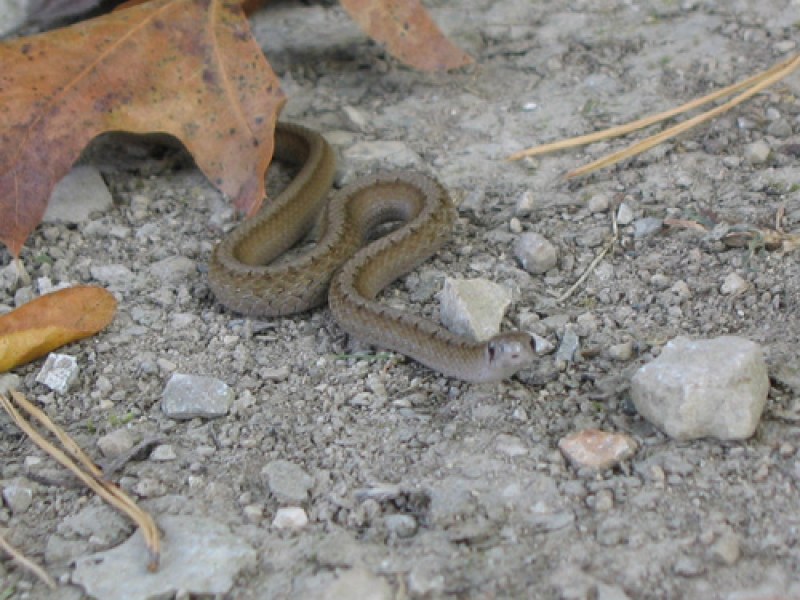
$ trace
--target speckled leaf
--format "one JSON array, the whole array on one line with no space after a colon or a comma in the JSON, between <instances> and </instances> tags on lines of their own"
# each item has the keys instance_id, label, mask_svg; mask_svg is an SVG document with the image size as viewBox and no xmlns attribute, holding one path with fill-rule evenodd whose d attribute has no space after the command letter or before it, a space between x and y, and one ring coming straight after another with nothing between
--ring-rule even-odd
<instances>
[{"instance_id":1,"label":"speckled leaf","mask_svg":"<svg viewBox=\"0 0 800 600\"><path fill-rule=\"evenodd\" d=\"M339 0L342 5L350 15L368 35L378 42L384 44L389 52L398 59L415 68L425 71L433 71L457 68L472 63L473 59L444 36L419 0Z\"/></svg>"},{"instance_id":2,"label":"speckled leaf","mask_svg":"<svg viewBox=\"0 0 800 600\"><path fill-rule=\"evenodd\" d=\"M76 286L44 295L0 317L0 373L40 357L61 346L97 333L110 323L116 311L117 301L111 293L102 288L90 286Z\"/></svg>"},{"instance_id":3,"label":"speckled leaf","mask_svg":"<svg viewBox=\"0 0 800 600\"><path fill-rule=\"evenodd\" d=\"M264 175L272 156L274 126L284 98L275 75L252 36L238 2L218 0L157 0L38 36L14 40L0 45L0 239L16 255L43 215L54 184L65 175L90 139L106 131L167 132L182 141L206 176L243 211L253 214L264 199Z\"/></svg>"}]
</instances>

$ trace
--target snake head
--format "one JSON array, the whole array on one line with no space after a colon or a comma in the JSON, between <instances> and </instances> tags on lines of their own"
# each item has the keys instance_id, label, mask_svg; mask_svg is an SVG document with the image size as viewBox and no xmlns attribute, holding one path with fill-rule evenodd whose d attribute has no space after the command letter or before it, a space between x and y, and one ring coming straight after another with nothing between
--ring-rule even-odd
<instances>
[{"instance_id":1,"label":"snake head","mask_svg":"<svg viewBox=\"0 0 800 600\"><path fill-rule=\"evenodd\" d=\"M511 332L495 336L487 341L485 353L486 365L484 381L498 381L509 377L524 368L532 365L536 359L535 344L534 339L529 334L522 332Z\"/></svg>"}]
</instances>

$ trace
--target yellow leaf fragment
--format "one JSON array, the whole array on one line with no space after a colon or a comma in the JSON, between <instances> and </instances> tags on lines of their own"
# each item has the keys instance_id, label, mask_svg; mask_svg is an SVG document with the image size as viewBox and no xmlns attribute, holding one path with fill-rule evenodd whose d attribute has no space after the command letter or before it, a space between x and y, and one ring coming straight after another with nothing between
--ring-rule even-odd
<instances>
[{"instance_id":1,"label":"yellow leaf fragment","mask_svg":"<svg viewBox=\"0 0 800 600\"><path fill-rule=\"evenodd\" d=\"M0 317L0 373L40 357L63 345L95 334L111 323L117 303L113 295L105 289L92 286L75 286L44 295Z\"/></svg>"}]
</instances>

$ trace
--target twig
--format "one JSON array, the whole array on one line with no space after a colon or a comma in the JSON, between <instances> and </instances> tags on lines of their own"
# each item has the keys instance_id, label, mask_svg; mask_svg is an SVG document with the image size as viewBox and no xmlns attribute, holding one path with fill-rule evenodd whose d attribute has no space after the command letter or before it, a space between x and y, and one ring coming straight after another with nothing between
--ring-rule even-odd
<instances>
[{"instance_id":1,"label":"twig","mask_svg":"<svg viewBox=\"0 0 800 600\"><path fill-rule=\"evenodd\" d=\"M589 275L610 250L612 249L619 239L619 232L615 212L612 212L612 237L606 243L598 255L594 258L575 283L567 290L560 295L550 292L555 297L557 302L562 302L572 295L578 287L582 285Z\"/></svg>"},{"instance_id":2,"label":"twig","mask_svg":"<svg viewBox=\"0 0 800 600\"><path fill-rule=\"evenodd\" d=\"M57 584L44 569L27 557L8 542L0 531L0 547L8 554L19 564L24 568L32 573L47 585L50 589L57 589Z\"/></svg>"},{"instance_id":3,"label":"twig","mask_svg":"<svg viewBox=\"0 0 800 600\"><path fill-rule=\"evenodd\" d=\"M567 177L576 177L615 163L640 153L697 125L727 111L788 75L800 66L800 55L795 55L765 71L732 85L664 112L649 116L626 124L590 134L538 146L509 155L508 160L516 160L528 156L533 156L583 145L602 140L621 136L683 113L741 90L747 90L724 104L619 151L567 173Z\"/></svg>"},{"instance_id":4,"label":"twig","mask_svg":"<svg viewBox=\"0 0 800 600\"><path fill-rule=\"evenodd\" d=\"M0 403L20 428L41 448L57 461L76 475L86 485L110 504L131 518L141 530L150 555L148 567L150 571L157 571L160 555L160 535L152 517L138 506L132 499L115 484L105 479L101 471L70 437L51 421L44 412L30 402L19 391L13 390L9 392L16 403L56 437L63 445L66 453L45 439L20 413L8 398L0 394Z\"/></svg>"}]
</instances>

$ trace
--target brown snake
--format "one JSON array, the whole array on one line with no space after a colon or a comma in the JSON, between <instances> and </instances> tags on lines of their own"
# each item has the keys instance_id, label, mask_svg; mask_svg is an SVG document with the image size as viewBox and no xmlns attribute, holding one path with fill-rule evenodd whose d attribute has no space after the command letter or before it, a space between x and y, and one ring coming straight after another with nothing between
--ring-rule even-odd
<instances>
[{"instance_id":1,"label":"brown snake","mask_svg":"<svg viewBox=\"0 0 800 600\"><path fill-rule=\"evenodd\" d=\"M251 316L278 316L301 312L328 301L335 319L347 332L364 341L402 353L443 374L472 382L499 381L532 364L535 357L531 335L521 332L505 333L478 343L452 333L430 321L379 303L374 299L382 289L436 252L445 243L455 217L455 210L446 191L433 179L416 172L394 172L363 178L336 193L325 209L325 198L335 175L335 153L320 134L299 126L279 123L275 133L275 158L300 166L300 171L287 188L255 216L241 224L214 249L209 266L209 283L217 299L229 309ZM321 222L319 241L313 249L294 260L269 265L313 230L319 213L328 215ZM401 221L405 225L363 247L379 225Z\"/></svg>"}]
</instances>

